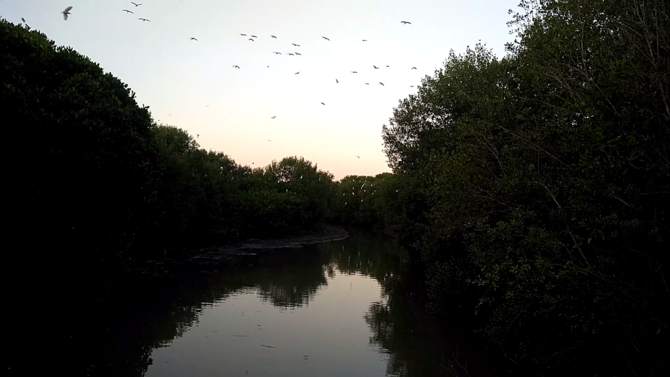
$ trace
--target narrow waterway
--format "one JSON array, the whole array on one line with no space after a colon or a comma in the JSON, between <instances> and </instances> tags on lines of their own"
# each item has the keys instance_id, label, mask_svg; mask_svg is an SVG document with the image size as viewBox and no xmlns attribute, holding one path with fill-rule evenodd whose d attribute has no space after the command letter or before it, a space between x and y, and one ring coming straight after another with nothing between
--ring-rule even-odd
<instances>
[{"instance_id":1,"label":"narrow waterway","mask_svg":"<svg viewBox=\"0 0 670 377\"><path fill-rule=\"evenodd\" d=\"M415 303L404 279L404 253L387 240L363 234L355 234L348 239L312 245L301 248L253 251L256 255L238 256L233 263L226 266L198 268L144 281L127 281L122 289L107 297L44 313L45 322L33 321L32 335L42 351L28 350L29 354L12 353L25 361L11 360L10 375L45 369L70 375L101 376L390 376L431 376L474 375L487 370L463 343L431 325L424 307ZM31 343L30 339L21 338L21 343Z\"/></svg>"}]
</instances>

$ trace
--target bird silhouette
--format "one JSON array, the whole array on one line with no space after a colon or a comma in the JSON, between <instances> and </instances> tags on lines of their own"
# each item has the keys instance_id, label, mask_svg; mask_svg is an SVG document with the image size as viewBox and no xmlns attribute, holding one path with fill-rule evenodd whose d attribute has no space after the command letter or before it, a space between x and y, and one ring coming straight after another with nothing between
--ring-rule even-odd
<instances>
[{"instance_id":1,"label":"bird silhouette","mask_svg":"<svg viewBox=\"0 0 670 377\"><path fill-rule=\"evenodd\" d=\"M407 21L399 21L403 24L411 24L411 22Z\"/></svg>"},{"instance_id":2,"label":"bird silhouette","mask_svg":"<svg viewBox=\"0 0 670 377\"><path fill-rule=\"evenodd\" d=\"M273 119L274 119L277 117L275 116L270 117Z\"/></svg>"},{"instance_id":3,"label":"bird silhouette","mask_svg":"<svg viewBox=\"0 0 670 377\"><path fill-rule=\"evenodd\" d=\"M321 37L324 39L330 41L330 39L324 36L325 37Z\"/></svg>"},{"instance_id":4,"label":"bird silhouette","mask_svg":"<svg viewBox=\"0 0 670 377\"><path fill-rule=\"evenodd\" d=\"M351 73L359 73L356 71L351 71Z\"/></svg>"},{"instance_id":5,"label":"bird silhouette","mask_svg":"<svg viewBox=\"0 0 670 377\"><path fill-rule=\"evenodd\" d=\"M385 85L381 82L378 83L383 86Z\"/></svg>"},{"instance_id":6,"label":"bird silhouette","mask_svg":"<svg viewBox=\"0 0 670 377\"><path fill-rule=\"evenodd\" d=\"M137 7L143 5L141 3L139 4L132 2L130 3Z\"/></svg>"},{"instance_id":7,"label":"bird silhouette","mask_svg":"<svg viewBox=\"0 0 670 377\"><path fill-rule=\"evenodd\" d=\"M254 35L250 35L251 36L249 37L256 38L258 37Z\"/></svg>"},{"instance_id":8,"label":"bird silhouette","mask_svg":"<svg viewBox=\"0 0 670 377\"><path fill-rule=\"evenodd\" d=\"M365 39L363 39L362 42L367 42L367 40Z\"/></svg>"},{"instance_id":9,"label":"bird silhouette","mask_svg":"<svg viewBox=\"0 0 670 377\"><path fill-rule=\"evenodd\" d=\"M301 53L296 52L293 54L301 56Z\"/></svg>"},{"instance_id":10,"label":"bird silhouette","mask_svg":"<svg viewBox=\"0 0 670 377\"><path fill-rule=\"evenodd\" d=\"M150 22L150 20L145 18L137 18L140 20L144 22Z\"/></svg>"},{"instance_id":11,"label":"bird silhouette","mask_svg":"<svg viewBox=\"0 0 670 377\"><path fill-rule=\"evenodd\" d=\"M359 159L360 159L360 156L355 156Z\"/></svg>"},{"instance_id":12,"label":"bird silhouette","mask_svg":"<svg viewBox=\"0 0 670 377\"><path fill-rule=\"evenodd\" d=\"M242 33L241 32L240 36L248 36L246 34Z\"/></svg>"},{"instance_id":13,"label":"bird silhouette","mask_svg":"<svg viewBox=\"0 0 670 377\"><path fill-rule=\"evenodd\" d=\"M411 85L410 88L413 88L414 86L415 85Z\"/></svg>"},{"instance_id":14,"label":"bird silhouette","mask_svg":"<svg viewBox=\"0 0 670 377\"><path fill-rule=\"evenodd\" d=\"M374 69L379 69L377 66L373 65Z\"/></svg>"},{"instance_id":15,"label":"bird silhouette","mask_svg":"<svg viewBox=\"0 0 670 377\"><path fill-rule=\"evenodd\" d=\"M131 11L126 9L121 10L127 13L133 14L135 13Z\"/></svg>"},{"instance_id":16,"label":"bird silhouette","mask_svg":"<svg viewBox=\"0 0 670 377\"><path fill-rule=\"evenodd\" d=\"M197 41L197 38L193 37L190 37L190 41L191 40Z\"/></svg>"},{"instance_id":17,"label":"bird silhouette","mask_svg":"<svg viewBox=\"0 0 670 377\"><path fill-rule=\"evenodd\" d=\"M293 53L287 53L287 55L292 56L296 55Z\"/></svg>"},{"instance_id":18,"label":"bird silhouette","mask_svg":"<svg viewBox=\"0 0 670 377\"><path fill-rule=\"evenodd\" d=\"M294 74L296 75L300 73L300 72L299 71Z\"/></svg>"},{"instance_id":19,"label":"bird silhouette","mask_svg":"<svg viewBox=\"0 0 670 377\"><path fill-rule=\"evenodd\" d=\"M275 54L280 55L283 53L279 52L272 52Z\"/></svg>"},{"instance_id":20,"label":"bird silhouette","mask_svg":"<svg viewBox=\"0 0 670 377\"><path fill-rule=\"evenodd\" d=\"M300 47L300 45L298 44L292 43L293 46Z\"/></svg>"},{"instance_id":21,"label":"bird silhouette","mask_svg":"<svg viewBox=\"0 0 670 377\"><path fill-rule=\"evenodd\" d=\"M254 41L254 39L252 38L250 38L247 40Z\"/></svg>"},{"instance_id":22,"label":"bird silhouette","mask_svg":"<svg viewBox=\"0 0 670 377\"><path fill-rule=\"evenodd\" d=\"M266 141L271 142L273 141L269 139Z\"/></svg>"},{"instance_id":23,"label":"bird silhouette","mask_svg":"<svg viewBox=\"0 0 670 377\"><path fill-rule=\"evenodd\" d=\"M275 39L277 38L277 37L273 35L270 36Z\"/></svg>"},{"instance_id":24,"label":"bird silhouette","mask_svg":"<svg viewBox=\"0 0 670 377\"><path fill-rule=\"evenodd\" d=\"M234 65L231 67L239 69L241 68L237 65Z\"/></svg>"},{"instance_id":25,"label":"bird silhouette","mask_svg":"<svg viewBox=\"0 0 670 377\"><path fill-rule=\"evenodd\" d=\"M323 102L320 103L325 106L325 103Z\"/></svg>"},{"instance_id":26,"label":"bird silhouette","mask_svg":"<svg viewBox=\"0 0 670 377\"><path fill-rule=\"evenodd\" d=\"M340 80L336 79L336 83L339 83L339 81Z\"/></svg>"},{"instance_id":27,"label":"bird silhouette","mask_svg":"<svg viewBox=\"0 0 670 377\"><path fill-rule=\"evenodd\" d=\"M416 70L417 68L416 67L412 67L411 70Z\"/></svg>"},{"instance_id":28,"label":"bird silhouette","mask_svg":"<svg viewBox=\"0 0 670 377\"><path fill-rule=\"evenodd\" d=\"M390 67L390 65L386 65L386 67Z\"/></svg>"},{"instance_id":29,"label":"bird silhouette","mask_svg":"<svg viewBox=\"0 0 670 377\"><path fill-rule=\"evenodd\" d=\"M69 14L70 16L70 11L73 7L72 6L68 6L62 13L65 21L66 19L67 21Z\"/></svg>"}]
</instances>

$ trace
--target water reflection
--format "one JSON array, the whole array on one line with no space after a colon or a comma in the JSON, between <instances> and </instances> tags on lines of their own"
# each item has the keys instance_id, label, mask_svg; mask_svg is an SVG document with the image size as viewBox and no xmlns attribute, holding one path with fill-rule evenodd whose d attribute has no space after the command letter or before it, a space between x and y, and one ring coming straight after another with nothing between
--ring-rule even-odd
<instances>
[{"instance_id":1,"label":"water reflection","mask_svg":"<svg viewBox=\"0 0 670 377\"><path fill-rule=\"evenodd\" d=\"M209 274L187 269L172 277L145 281L130 278L117 285L107 299L98 303L67 303L45 317L45 307L22 316L23 328L9 335L16 345L7 362L9 375L35 375L42 371L51 373L66 372L70 375L113 376L208 376L213 375L336 376L349 375L372 376L450 376L444 361L450 352L426 326L421 309L412 304L404 287L402 253L386 241L363 235L356 235L346 240L315 245L306 248L272 251L243 261L244 268L227 268ZM41 351L35 351L36 339L40 339Z\"/></svg>"}]
</instances>

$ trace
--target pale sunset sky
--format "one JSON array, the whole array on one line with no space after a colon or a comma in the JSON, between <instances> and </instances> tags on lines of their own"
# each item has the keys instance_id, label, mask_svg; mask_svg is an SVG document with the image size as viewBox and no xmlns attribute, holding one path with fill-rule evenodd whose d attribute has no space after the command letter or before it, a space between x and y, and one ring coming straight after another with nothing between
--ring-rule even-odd
<instances>
[{"instance_id":1,"label":"pale sunset sky","mask_svg":"<svg viewBox=\"0 0 670 377\"><path fill-rule=\"evenodd\" d=\"M383 150L381 131L400 100L415 92L423 77L442 67L451 49L460 54L481 40L499 57L505 56L504 44L514 39L505 23L511 19L508 9L517 10L518 0L155 0L136 0L138 8L129 1L113 0L0 0L0 16L11 22L20 24L22 16L30 27L44 33L58 45L71 46L129 85L136 94L137 103L149 106L153 117L160 123L177 126L192 134L203 149L224 152L240 164L261 167L287 156L302 156L340 179L347 175L375 175L389 170ZM67 22L61 13L67 6L73 6Z\"/></svg>"}]
</instances>

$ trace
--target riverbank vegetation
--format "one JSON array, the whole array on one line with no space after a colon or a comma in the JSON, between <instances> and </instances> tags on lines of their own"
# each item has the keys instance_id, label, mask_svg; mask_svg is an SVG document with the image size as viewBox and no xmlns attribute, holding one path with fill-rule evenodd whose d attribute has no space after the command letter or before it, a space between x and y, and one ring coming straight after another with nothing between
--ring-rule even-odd
<instances>
[{"instance_id":1,"label":"riverbank vegetation","mask_svg":"<svg viewBox=\"0 0 670 377\"><path fill-rule=\"evenodd\" d=\"M151 257L165 248L236 242L251 237L272 237L305 231L322 221L384 230L408 249L414 263L421 266L431 306L437 316L459 316L470 321L510 371L521 373L607 375L657 375L668 373L670 286L667 269L670 227L670 5L662 0L627 0L616 2L578 0L523 2L510 23L517 37L501 59L480 43L459 56L451 52L442 67L422 81L417 92L400 101L382 132L388 162L393 171L372 177L348 176L338 182L304 158L289 157L262 168L242 167L225 154L202 149L184 130L154 122L147 106L138 106L129 87L71 48L57 47L40 33L4 21L0 22L1 102L5 111L10 154L22 162L9 165L8 238L28 252L9 253L5 269L40 259L47 266L86 266L91 269Z\"/></svg>"},{"instance_id":2,"label":"riverbank vegetation","mask_svg":"<svg viewBox=\"0 0 670 377\"><path fill-rule=\"evenodd\" d=\"M400 101L383 133L386 153L396 181L410 191L387 190L395 197L378 200L379 207L361 204L345 218L386 226L385 204L398 202L404 223L413 225L400 231L412 253L424 266L433 307L439 313L454 313L461 305L463 316L474 319L480 330L514 370L557 374L578 370L582 375L655 375L667 370L670 293L667 270L669 254L670 130L670 7L664 1L601 1L526 2L511 23L518 36L508 47L508 55L498 59L481 43L461 55L450 54L443 67L423 80L417 94Z\"/></svg>"},{"instance_id":3,"label":"riverbank vegetation","mask_svg":"<svg viewBox=\"0 0 670 377\"><path fill-rule=\"evenodd\" d=\"M307 231L324 217L331 197L332 175L317 168L316 164L299 157L288 157L260 169L240 165L225 154L202 149L191 135L182 129L153 122L148 106L139 106L134 99L135 94L122 82L85 57L70 48L56 46L41 33L3 21L0 25L3 88L0 93L8 135L10 156L22 156L22 162L8 165L10 207L6 214L11 220L8 231L11 239L31 251L9 257L40 262L50 266L78 266L93 263L123 263L152 256L166 248L195 247L212 243L227 244L250 238L274 237Z\"/></svg>"}]
</instances>

